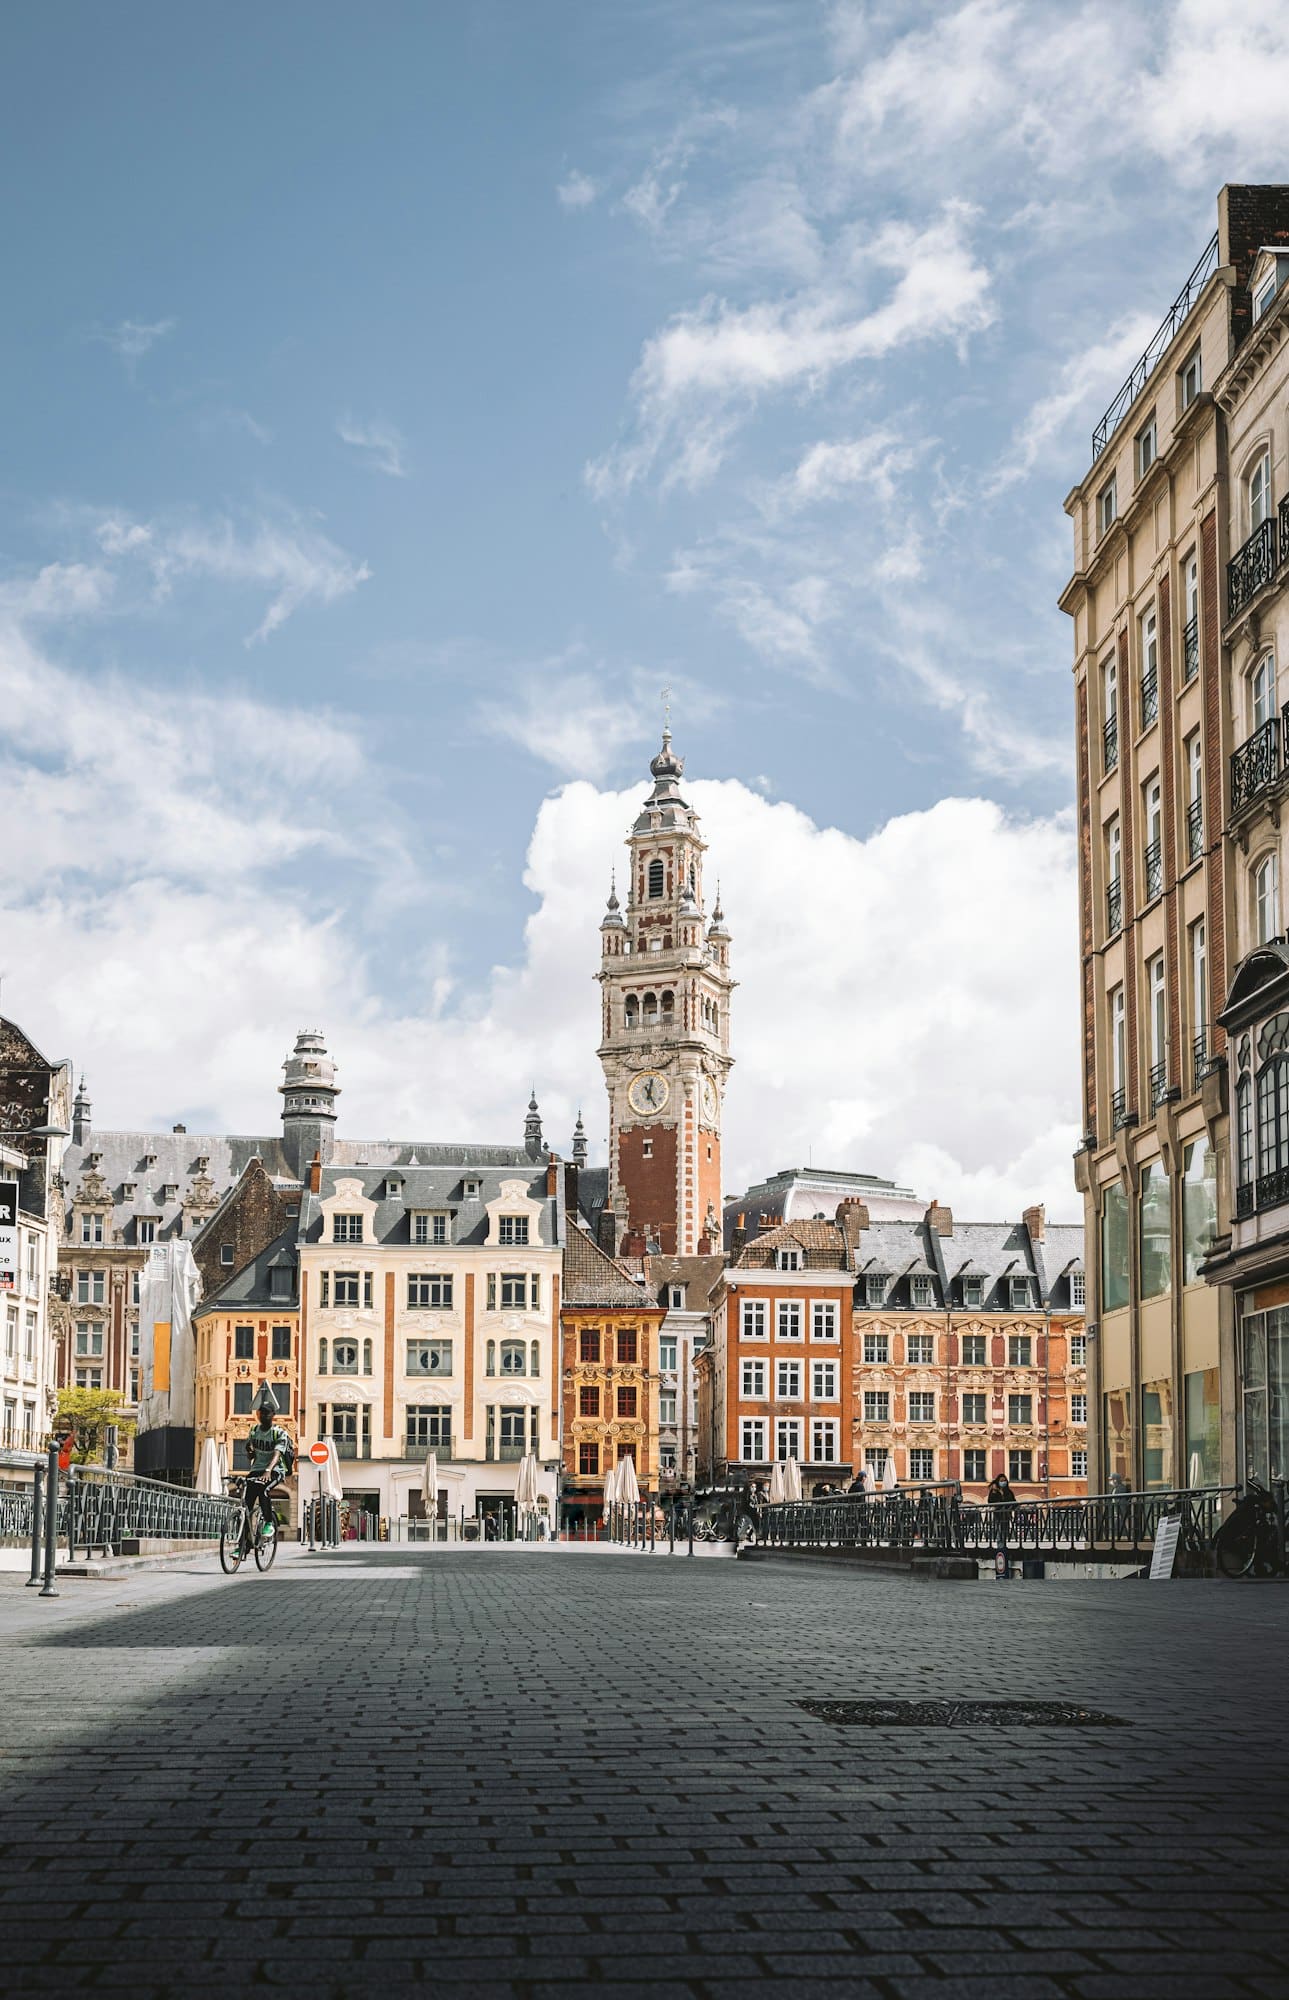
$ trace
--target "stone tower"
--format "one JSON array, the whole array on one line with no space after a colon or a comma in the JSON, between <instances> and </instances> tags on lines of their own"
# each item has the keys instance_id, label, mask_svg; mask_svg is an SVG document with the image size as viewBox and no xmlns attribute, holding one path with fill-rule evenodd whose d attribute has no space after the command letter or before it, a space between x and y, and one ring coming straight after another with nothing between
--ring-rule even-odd
<instances>
[{"instance_id":1,"label":"stone tower","mask_svg":"<svg viewBox=\"0 0 1289 2000\"><path fill-rule=\"evenodd\" d=\"M283 1065L286 1081L278 1088L283 1096L282 1139L284 1152L295 1176L302 1180L316 1152L325 1165L333 1156L339 1086L335 1083L336 1067L327 1050L321 1031L303 1030L298 1033L294 1050Z\"/></svg>"},{"instance_id":2,"label":"stone tower","mask_svg":"<svg viewBox=\"0 0 1289 2000\"><path fill-rule=\"evenodd\" d=\"M709 925L704 914L702 869L705 850L697 816L682 794L683 762L673 751L669 728L650 767L654 784L628 836L629 874L625 912L613 888L602 924L602 1027L599 1051L609 1099L609 1204L626 1223L626 1248L657 1244L664 1253L686 1255L718 1247L721 1209L721 1116L725 1085L732 1061L729 1051L729 940L718 898Z\"/></svg>"}]
</instances>

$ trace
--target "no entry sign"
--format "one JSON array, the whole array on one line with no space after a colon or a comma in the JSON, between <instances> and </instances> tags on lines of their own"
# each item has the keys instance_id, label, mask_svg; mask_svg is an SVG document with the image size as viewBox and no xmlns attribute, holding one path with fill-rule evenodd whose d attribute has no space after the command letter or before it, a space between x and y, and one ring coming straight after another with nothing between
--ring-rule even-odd
<instances>
[{"instance_id":1,"label":"no entry sign","mask_svg":"<svg viewBox=\"0 0 1289 2000\"><path fill-rule=\"evenodd\" d=\"M327 1461L329 1454L328 1446L323 1442L315 1442L310 1448L310 1457L313 1462L320 1465Z\"/></svg>"}]
</instances>

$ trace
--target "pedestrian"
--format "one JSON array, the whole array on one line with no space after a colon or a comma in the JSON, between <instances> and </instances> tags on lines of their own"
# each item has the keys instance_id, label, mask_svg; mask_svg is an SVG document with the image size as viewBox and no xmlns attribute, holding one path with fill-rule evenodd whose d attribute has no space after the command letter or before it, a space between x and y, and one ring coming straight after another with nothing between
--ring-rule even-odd
<instances>
[{"instance_id":1,"label":"pedestrian","mask_svg":"<svg viewBox=\"0 0 1289 2000\"><path fill-rule=\"evenodd\" d=\"M986 1497L986 1504L995 1510L993 1517L995 1548L995 1571L997 1580L1007 1580L1010 1576L1010 1560L1007 1548L1009 1528L1014 1519L1013 1511L1019 1504L1006 1474L999 1472L991 1482Z\"/></svg>"},{"instance_id":2,"label":"pedestrian","mask_svg":"<svg viewBox=\"0 0 1289 2000\"><path fill-rule=\"evenodd\" d=\"M498 1526L495 1514L490 1511L485 1514L484 1525L484 1539L489 1542L495 1542L498 1538Z\"/></svg>"}]
</instances>

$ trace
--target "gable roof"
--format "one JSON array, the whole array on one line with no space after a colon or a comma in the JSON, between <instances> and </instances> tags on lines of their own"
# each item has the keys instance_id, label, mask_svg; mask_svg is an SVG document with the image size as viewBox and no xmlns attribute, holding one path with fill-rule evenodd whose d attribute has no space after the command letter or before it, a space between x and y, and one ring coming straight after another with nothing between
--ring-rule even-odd
<instances>
[{"instance_id":1,"label":"gable roof","mask_svg":"<svg viewBox=\"0 0 1289 2000\"><path fill-rule=\"evenodd\" d=\"M295 1311L298 1301L298 1285L294 1277L298 1259L295 1250L295 1225L293 1221L289 1228L271 1242L238 1271L233 1274L193 1310L192 1318L196 1319L216 1312L242 1310ZM292 1270L293 1278L290 1297L285 1299L271 1297L270 1271L285 1264Z\"/></svg>"},{"instance_id":2,"label":"gable roof","mask_svg":"<svg viewBox=\"0 0 1289 2000\"><path fill-rule=\"evenodd\" d=\"M645 1285L636 1282L622 1265L603 1251L584 1228L574 1223L569 1226L564 1258L562 1299L565 1306L624 1306L640 1311L661 1310Z\"/></svg>"}]
</instances>

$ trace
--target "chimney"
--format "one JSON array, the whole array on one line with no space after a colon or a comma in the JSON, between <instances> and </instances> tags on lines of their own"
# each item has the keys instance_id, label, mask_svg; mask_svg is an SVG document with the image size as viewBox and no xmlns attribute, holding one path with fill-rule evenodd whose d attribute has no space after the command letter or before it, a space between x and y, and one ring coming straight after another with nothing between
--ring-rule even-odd
<instances>
[{"instance_id":1,"label":"chimney","mask_svg":"<svg viewBox=\"0 0 1289 2000\"><path fill-rule=\"evenodd\" d=\"M927 1210L925 1219L927 1227L942 1237L951 1237L953 1233L953 1223L952 1210L934 1200Z\"/></svg>"},{"instance_id":2,"label":"chimney","mask_svg":"<svg viewBox=\"0 0 1289 2000\"><path fill-rule=\"evenodd\" d=\"M859 1197L844 1197L836 1209L836 1221L845 1231L848 1225L851 1229L866 1230L870 1225L870 1217L866 1203Z\"/></svg>"},{"instance_id":3,"label":"chimney","mask_svg":"<svg viewBox=\"0 0 1289 2000\"><path fill-rule=\"evenodd\" d=\"M309 1191L314 1194L320 1194L322 1166L320 1151L316 1150L308 1170L308 1181Z\"/></svg>"},{"instance_id":4,"label":"chimney","mask_svg":"<svg viewBox=\"0 0 1289 2000\"><path fill-rule=\"evenodd\" d=\"M606 1206L600 1213L598 1220L598 1241L600 1249L610 1256L615 1256L618 1246L619 1216L613 1208Z\"/></svg>"},{"instance_id":5,"label":"chimney","mask_svg":"<svg viewBox=\"0 0 1289 2000\"><path fill-rule=\"evenodd\" d=\"M1042 1243L1045 1235L1045 1207L1041 1204L1037 1204L1024 1210L1023 1219L1025 1226L1032 1241Z\"/></svg>"},{"instance_id":6,"label":"chimney","mask_svg":"<svg viewBox=\"0 0 1289 2000\"><path fill-rule=\"evenodd\" d=\"M557 1154L551 1153L548 1157L546 1171L546 1195L548 1199L553 1199L557 1196L561 1163Z\"/></svg>"},{"instance_id":7,"label":"chimney","mask_svg":"<svg viewBox=\"0 0 1289 2000\"><path fill-rule=\"evenodd\" d=\"M743 1215L740 1215L736 1227L732 1230L729 1257L730 1264L737 1263L745 1247L747 1240L747 1232Z\"/></svg>"},{"instance_id":8,"label":"chimney","mask_svg":"<svg viewBox=\"0 0 1289 2000\"><path fill-rule=\"evenodd\" d=\"M175 1123L172 1127L172 1133L177 1134L186 1134L187 1129L185 1123Z\"/></svg>"}]
</instances>

